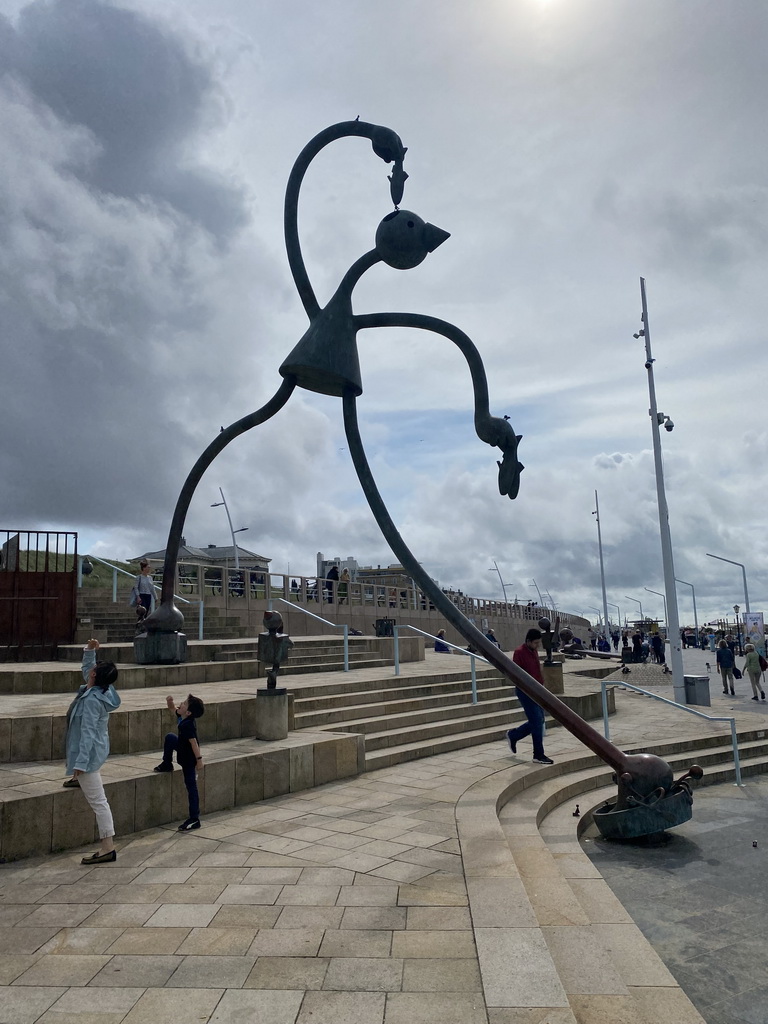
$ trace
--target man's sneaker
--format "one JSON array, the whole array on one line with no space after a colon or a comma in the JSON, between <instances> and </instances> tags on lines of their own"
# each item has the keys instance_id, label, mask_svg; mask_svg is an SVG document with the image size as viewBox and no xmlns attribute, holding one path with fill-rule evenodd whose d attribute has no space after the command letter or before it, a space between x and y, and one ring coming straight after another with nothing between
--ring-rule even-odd
<instances>
[{"instance_id":1,"label":"man's sneaker","mask_svg":"<svg viewBox=\"0 0 768 1024\"><path fill-rule=\"evenodd\" d=\"M509 730L506 734L509 746L513 754L516 754L516 742L513 736L513 731Z\"/></svg>"},{"instance_id":2,"label":"man's sneaker","mask_svg":"<svg viewBox=\"0 0 768 1024\"><path fill-rule=\"evenodd\" d=\"M544 765L550 765L555 764L553 760L545 756L540 757L534 757L532 762Z\"/></svg>"},{"instance_id":3,"label":"man's sneaker","mask_svg":"<svg viewBox=\"0 0 768 1024\"><path fill-rule=\"evenodd\" d=\"M153 769L156 772L163 773L167 772L171 772L175 769L172 763L163 761Z\"/></svg>"},{"instance_id":4,"label":"man's sneaker","mask_svg":"<svg viewBox=\"0 0 768 1024\"><path fill-rule=\"evenodd\" d=\"M179 826L178 831L182 832L186 832L198 829L202 826L198 818L188 818L183 824Z\"/></svg>"}]
</instances>

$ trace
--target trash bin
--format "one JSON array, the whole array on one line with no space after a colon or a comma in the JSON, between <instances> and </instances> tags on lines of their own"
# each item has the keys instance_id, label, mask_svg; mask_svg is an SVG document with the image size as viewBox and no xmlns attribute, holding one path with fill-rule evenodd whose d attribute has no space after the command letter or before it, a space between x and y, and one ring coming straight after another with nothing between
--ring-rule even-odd
<instances>
[{"instance_id":1,"label":"trash bin","mask_svg":"<svg viewBox=\"0 0 768 1024\"><path fill-rule=\"evenodd\" d=\"M711 706L709 683L709 675L700 676L688 675L684 675L685 699L687 704L706 706Z\"/></svg>"},{"instance_id":2,"label":"trash bin","mask_svg":"<svg viewBox=\"0 0 768 1024\"><path fill-rule=\"evenodd\" d=\"M394 626L396 623L396 619L384 618L375 619L375 635L378 637L394 637Z\"/></svg>"}]
</instances>

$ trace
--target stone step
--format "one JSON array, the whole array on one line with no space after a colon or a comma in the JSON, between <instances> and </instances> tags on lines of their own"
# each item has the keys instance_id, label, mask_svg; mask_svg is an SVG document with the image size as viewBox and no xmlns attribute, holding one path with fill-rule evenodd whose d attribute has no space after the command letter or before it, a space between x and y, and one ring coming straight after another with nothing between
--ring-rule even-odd
<instances>
[{"instance_id":1,"label":"stone step","mask_svg":"<svg viewBox=\"0 0 768 1024\"><path fill-rule=\"evenodd\" d=\"M375 709L379 716L389 716L455 705L465 706L472 701L472 692L463 681L455 684L439 684L438 692L429 692L420 696L411 694L403 690L381 690L371 694L371 698L359 703L354 700L360 697L368 698L369 694L356 694L340 695L336 698L323 698L324 709L305 711L306 705L318 703L313 699L306 699L297 695L297 723L301 721L301 727L312 728L322 724L328 726L364 720ZM483 703L496 699L515 699L509 687L489 687L485 688L477 687L478 702Z\"/></svg>"},{"instance_id":2,"label":"stone step","mask_svg":"<svg viewBox=\"0 0 768 1024\"><path fill-rule=\"evenodd\" d=\"M433 741L446 737L459 739L464 733L473 733L487 728L495 730L497 735L504 737L513 717L517 720L519 715L510 700L494 710L487 710L484 705L468 705L468 709L453 709L453 716L392 729L382 729L365 734L367 753L374 754L379 750L417 743L429 744ZM341 725L336 727L336 731L351 731L351 726ZM387 720L379 720L379 727Z\"/></svg>"},{"instance_id":3,"label":"stone step","mask_svg":"<svg viewBox=\"0 0 768 1024\"><path fill-rule=\"evenodd\" d=\"M366 772L442 753L491 742L506 741L506 731L518 720L512 712L506 724L471 730L458 734L436 737L426 742L422 740L401 743L374 751L366 751L365 760ZM522 711L518 715L522 718Z\"/></svg>"},{"instance_id":4,"label":"stone step","mask_svg":"<svg viewBox=\"0 0 768 1024\"><path fill-rule=\"evenodd\" d=\"M68 698L64 701L52 697L58 706L38 709L31 705L29 711L9 716L0 730L0 764L12 764L34 761L58 761L63 758ZM154 751L156 757L162 749L164 736L176 728L176 720L168 711L165 701L166 689L142 690L140 702L126 700L108 717L110 749L113 754L127 755ZM252 693L225 693L219 686L213 700L204 695L205 713L198 721L198 735L201 743L217 742L253 737L256 731L256 681ZM177 692L174 696L178 703L184 695Z\"/></svg>"},{"instance_id":5,"label":"stone step","mask_svg":"<svg viewBox=\"0 0 768 1024\"><path fill-rule=\"evenodd\" d=\"M328 663L343 664L343 651L335 648L327 648L304 654L292 652L289 658L281 668L281 672L290 668L295 668L307 665L315 665L319 667ZM380 652L376 650L355 648L348 651L348 659L350 664L363 660L372 658L380 660ZM257 655L257 649L254 647L248 650L234 652L224 651L216 655L214 660L220 661L239 660L245 657L251 657L255 659Z\"/></svg>"},{"instance_id":6,"label":"stone step","mask_svg":"<svg viewBox=\"0 0 768 1024\"><path fill-rule=\"evenodd\" d=\"M205 766L198 777L202 814L252 804L258 801L357 775L364 767L362 739L354 735L304 732L291 734L283 741L233 740L204 746ZM44 767L35 764L0 767L0 863L80 846L97 840L95 817L79 789L63 788L64 772L61 762ZM181 770L158 774L152 770L158 759L156 752L143 755L111 755L101 770L118 837L164 824L183 821L189 812Z\"/></svg>"},{"instance_id":7,"label":"stone step","mask_svg":"<svg viewBox=\"0 0 768 1024\"><path fill-rule=\"evenodd\" d=\"M396 712L377 706L365 708L366 716L344 720L329 714L306 716L297 710L296 727L327 728L336 731L360 732L366 736L366 745L370 751L381 745L390 745L390 737L403 735L409 730L446 722L452 725L457 733L467 727L457 724L464 719L476 720L478 716L507 713L519 707L519 702L509 687L507 693L498 697L472 703L471 691L464 694L464 700L459 700L460 694L452 694L450 703L439 706L426 706L407 711Z\"/></svg>"},{"instance_id":8,"label":"stone step","mask_svg":"<svg viewBox=\"0 0 768 1024\"><path fill-rule=\"evenodd\" d=\"M320 695L309 695L304 687L297 696L297 710L309 714L316 712L338 712L342 719L349 716L343 713L347 709L364 713L367 705L379 704L396 705L401 701L408 703L424 700L433 700L437 702L441 699L450 702L453 694L466 692L470 681L463 676L457 675L451 681L429 682L422 676L408 682L401 677L392 677L387 683L376 681L376 689L364 690L356 689ZM497 685L500 677L496 672L476 680L479 700L507 687ZM399 710L408 710L403 706Z\"/></svg>"},{"instance_id":9,"label":"stone step","mask_svg":"<svg viewBox=\"0 0 768 1024\"><path fill-rule=\"evenodd\" d=\"M592 810L617 793L615 783L606 785L613 772L592 754L569 755L547 768L519 764L484 777L464 792L455 807L458 836L466 865L472 865L467 893L485 991L494 993L496 1006L542 1005L542 985L557 996L551 1000L559 1005L584 992L584 978L598 978L618 991L653 993L653 1016L633 1011L631 997L621 1004L620 1016L628 1023L652 1020L701 1020L666 969L579 845L578 834L590 823ZM678 776L696 762L710 764L702 782L711 783L733 778L732 747L723 737L709 734L681 743L674 741L655 745L651 751L665 758ZM512 991L509 985L508 954L519 947L508 923L512 917L517 928L527 928L526 947L538 949L536 976L517 975ZM740 731L742 759L746 775L768 770L762 730ZM580 803L581 817L573 819L573 799Z\"/></svg>"},{"instance_id":10,"label":"stone step","mask_svg":"<svg viewBox=\"0 0 768 1024\"><path fill-rule=\"evenodd\" d=\"M218 659L219 654L235 651L248 656L255 651L257 645L255 640L237 637L223 645L216 639L197 640L190 636L188 639L189 661L204 661ZM343 640L331 637L317 638L295 637L294 641L296 654L316 651L334 650L343 651ZM128 641L103 643L100 647L100 658L118 663L125 663L133 660L133 634ZM82 656L82 645L78 644L62 645L58 648L58 660L80 663ZM374 637L349 638L349 650L378 650Z\"/></svg>"}]
</instances>

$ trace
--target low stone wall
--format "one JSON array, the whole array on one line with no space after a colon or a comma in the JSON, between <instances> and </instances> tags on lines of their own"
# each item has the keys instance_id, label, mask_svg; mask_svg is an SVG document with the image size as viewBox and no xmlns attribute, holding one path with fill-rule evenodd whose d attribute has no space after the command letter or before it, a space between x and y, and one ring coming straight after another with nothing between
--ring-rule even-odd
<instances>
[{"instance_id":1,"label":"low stone wall","mask_svg":"<svg viewBox=\"0 0 768 1024\"><path fill-rule=\"evenodd\" d=\"M364 770L364 745L362 735L330 733L310 735L304 733L291 735L284 742L260 743L254 751L207 762L199 780L202 815L248 804L357 775ZM58 851L98 841L94 815L79 789L64 789L60 780L35 783L35 792L7 789L0 791L0 863ZM104 772L105 789L114 818L119 847L119 836L186 819L189 808L181 771L163 774L135 768L132 775L126 765L124 778L114 779Z\"/></svg>"}]
</instances>

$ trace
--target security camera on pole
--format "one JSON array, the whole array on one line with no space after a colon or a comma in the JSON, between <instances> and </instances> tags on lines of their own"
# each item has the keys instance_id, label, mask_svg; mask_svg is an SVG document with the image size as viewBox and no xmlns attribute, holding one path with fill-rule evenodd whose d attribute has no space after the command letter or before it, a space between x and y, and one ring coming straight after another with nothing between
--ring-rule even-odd
<instances>
[{"instance_id":1,"label":"security camera on pole","mask_svg":"<svg viewBox=\"0 0 768 1024\"><path fill-rule=\"evenodd\" d=\"M644 279L640 278L642 308L642 328L634 337L644 337L646 357L645 366L647 371L650 403L649 413L651 421L659 518L663 573L665 586L668 623L668 635L675 702L686 704L685 695L684 672L675 581L673 557L667 505L664 484L660 431L662 424L667 431L672 431L674 425L671 419L657 409L649 324Z\"/></svg>"}]
</instances>

